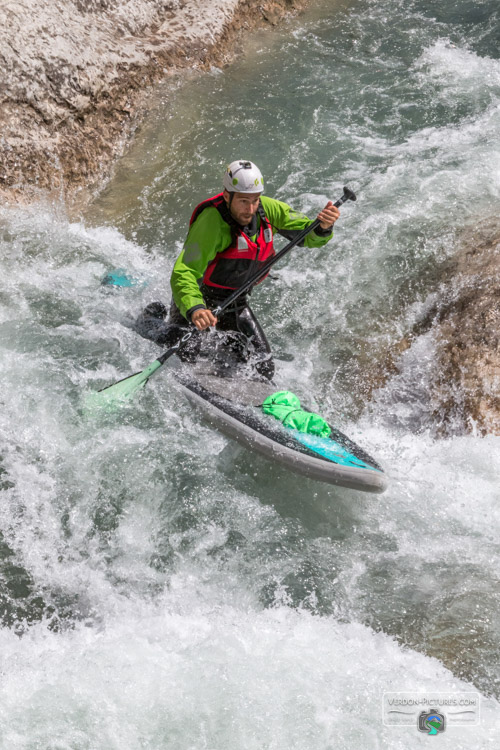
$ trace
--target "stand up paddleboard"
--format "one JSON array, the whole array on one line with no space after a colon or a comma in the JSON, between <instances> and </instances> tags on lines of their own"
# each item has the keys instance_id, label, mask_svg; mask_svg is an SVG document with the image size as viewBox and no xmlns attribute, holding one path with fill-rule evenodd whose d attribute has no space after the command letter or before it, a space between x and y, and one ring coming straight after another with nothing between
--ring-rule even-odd
<instances>
[{"instance_id":1,"label":"stand up paddleboard","mask_svg":"<svg viewBox=\"0 0 500 750\"><path fill-rule=\"evenodd\" d=\"M193 405L199 408L210 423L244 446L259 453L269 460L279 463L294 472L326 483L368 492L381 493L387 488L387 477L378 463L366 452L333 426L328 438L304 433L283 426L272 416L263 413L261 406L266 398L278 389L272 383L236 378L214 376L207 365L196 365L189 372L184 370L172 373L184 394Z\"/></svg>"},{"instance_id":2,"label":"stand up paddleboard","mask_svg":"<svg viewBox=\"0 0 500 750\"><path fill-rule=\"evenodd\" d=\"M282 426L274 417L263 413L259 407L277 390L274 384L228 377L220 378L197 365L190 373L175 373L174 376L190 401L201 409L210 422L245 446L260 453L265 457L281 464L293 471L324 482L370 492L383 492L387 483L383 470L367 453L333 426L328 437L322 437ZM192 326L177 343L173 345L144 370L104 388L97 395L97 401L102 405L110 406L130 397L144 386L156 371L186 344L196 331ZM212 311L216 318L240 297L265 278L271 267L287 254L322 222L317 218L294 237L284 248L274 255ZM108 274L102 284L128 286L129 280L119 268L114 274ZM344 187L343 196L333 204L338 208L347 201L356 201L356 196L348 187Z\"/></svg>"}]
</instances>

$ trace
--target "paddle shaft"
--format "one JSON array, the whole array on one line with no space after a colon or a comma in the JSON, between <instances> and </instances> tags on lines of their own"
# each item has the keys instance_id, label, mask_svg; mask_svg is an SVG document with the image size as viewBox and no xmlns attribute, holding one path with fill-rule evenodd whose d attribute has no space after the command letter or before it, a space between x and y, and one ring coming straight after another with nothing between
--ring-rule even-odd
<instances>
[{"instance_id":1,"label":"paddle shaft","mask_svg":"<svg viewBox=\"0 0 500 750\"><path fill-rule=\"evenodd\" d=\"M239 288L232 293L226 300L211 312L216 317L233 303L237 299L266 276L271 267L282 258L304 239L309 233L317 228L321 223L318 218L308 226L301 230L293 240L280 251L272 257L257 271ZM339 207L348 200L355 200L354 193L347 188L344 188L344 193L340 199L335 202L334 206Z\"/></svg>"},{"instance_id":2,"label":"paddle shaft","mask_svg":"<svg viewBox=\"0 0 500 750\"><path fill-rule=\"evenodd\" d=\"M239 288L232 293L227 299L213 310L212 313L216 318L235 301L241 296L250 290L256 284L265 277L271 267L305 238L307 234L317 228L321 222L317 218L313 223L303 230L282 250L272 257Z\"/></svg>"}]
</instances>

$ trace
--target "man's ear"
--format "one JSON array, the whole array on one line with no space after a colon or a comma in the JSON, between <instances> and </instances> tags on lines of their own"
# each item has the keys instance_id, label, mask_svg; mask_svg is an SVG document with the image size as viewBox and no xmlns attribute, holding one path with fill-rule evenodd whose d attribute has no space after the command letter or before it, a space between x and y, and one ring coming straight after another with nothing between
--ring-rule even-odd
<instances>
[{"instance_id":1,"label":"man's ear","mask_svg":"<svg viewBox=\"0 0 500 750\"><path fill-rule=\"evenodd\" d=\"M228 206L230 201L230 197L229 190L228 192L225 188L223 191L223 197L227 205L228 203Z\"/></svg>"}]
</instances>

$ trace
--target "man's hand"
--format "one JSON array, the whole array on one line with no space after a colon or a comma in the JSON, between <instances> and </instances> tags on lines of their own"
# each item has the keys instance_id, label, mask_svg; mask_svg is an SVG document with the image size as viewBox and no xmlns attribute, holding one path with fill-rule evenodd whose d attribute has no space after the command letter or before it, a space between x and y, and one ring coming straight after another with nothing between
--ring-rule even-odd
<instances>
[{"instance_id":1,"label":"man's hand","mask_svg":"<svg viewBox=\"0 0 500 750\"><path fill-rule=\"evenodd\" d=\"M217 319L209 309L199 309L194 311L191 316L191 320L198 330L203 330L211 326L215 326L217 323Z\"/></svg>"},{"instance_id":2,"label":"man's hand","mask_svg":"<svg viewBox=\"0 0 500 750\"><path fill-rule=\"evenodd\" d=\"M318 214L317 218L320 219L320 224L321 228L325 230L330 228L336 222L340 215L339 209L334 205L332 201L329 201L323 210Z\"/></svg>"}]
</instances>

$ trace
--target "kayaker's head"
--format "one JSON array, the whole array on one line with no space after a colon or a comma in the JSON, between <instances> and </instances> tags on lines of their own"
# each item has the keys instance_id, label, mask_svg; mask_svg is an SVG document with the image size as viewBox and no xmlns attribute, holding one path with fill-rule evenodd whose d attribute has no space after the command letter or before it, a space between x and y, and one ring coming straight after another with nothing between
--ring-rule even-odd
<instances>
[{"instance_id":1,"label":"kayaker's head","mask_svg":"<svg viewBox=\"0 0 500 750\"><path fill-rule=\"evenodd\" d=\"M223 179L224 197L234 219L243 226L248 225L258 209L261 194L264 190L264 182L260 170L251 161L234 161L228 166Z\"/></svg>"}]
</instances>

